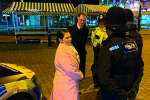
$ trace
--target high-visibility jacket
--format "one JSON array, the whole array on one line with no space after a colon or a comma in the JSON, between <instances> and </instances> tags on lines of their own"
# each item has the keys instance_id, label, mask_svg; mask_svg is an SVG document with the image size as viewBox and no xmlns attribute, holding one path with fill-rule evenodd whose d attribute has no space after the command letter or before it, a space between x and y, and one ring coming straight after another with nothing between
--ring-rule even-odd
<instances>
[{"instance_id":1,"label":"high-visibility jacket","mask_svg":"<svg viewBox=\"0 0 150 100\"><path fill-rule=\"evenodd\" d=\"M91 37L91 41L94 47L98 46L97 45L97 43L99 43L101 47L101 45L102 41L106 39L108 36L106 33L106 27L100 28L99 26L97 27L96 27L94 31L92 31ZM98 39L94 36L97 35L101 38Z\"/></svg>"}]
</instances>

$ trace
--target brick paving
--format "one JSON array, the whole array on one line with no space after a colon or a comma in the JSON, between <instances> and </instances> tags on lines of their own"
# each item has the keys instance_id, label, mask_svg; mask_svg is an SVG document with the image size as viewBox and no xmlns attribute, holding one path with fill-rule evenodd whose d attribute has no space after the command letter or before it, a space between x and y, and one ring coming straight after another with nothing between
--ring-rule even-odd
<instances>
[{"instance_id":1,"label":"brick paving","mask_svg":"<svg viewBox=\"0 0 150 100\"><path fill-rule=\"evenodd\" d=\"M0 36L0 62L7 63L11 63L25 66L26 67L33 70L36 74L40 81L42 85L42 91L45 97L46 98L42 100L49 100L51 91L52 90L54 74L55 72L54 62L55 52L58 45L57 43L53 43L52 46L53 47L48 47L46 43L44 44L15 44L15 38L11 36ZM135 100L149 100L150 96L149 94L150 88L150 80L149 82L150 72L149 62L150 56L150 45L149 47L150 39L150 30L143 30L142 29L141 34L148 34L146 35L142 35L143 39L144 46L143 49L143 59L145 64L144 69L144 76L140 85L139 94L138 92L137 99ZM88 40L88 42L86 46L87 51L86 68L86 75L85 79L81 82L79 82L80 89L82 92L82 94L80 96L80 100L96 100L96 91L93 90L93 87L92 74L90 70L91 66L93 62L93 52L92 45L90 42L90 40ZM30 38L47 39L47 37L22 37L22 39L28 38L29 39ZM55 39L55 37L52 38Z\"/></svg>"}]
</instances>

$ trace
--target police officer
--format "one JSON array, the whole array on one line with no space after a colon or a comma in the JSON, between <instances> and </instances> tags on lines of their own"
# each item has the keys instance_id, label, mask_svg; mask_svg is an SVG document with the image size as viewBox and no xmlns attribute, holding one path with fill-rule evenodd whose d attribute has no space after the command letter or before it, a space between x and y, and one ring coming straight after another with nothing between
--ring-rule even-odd
<instances>
[{"instance_id":1,"label":"police officer","mask_svg":"<svg viewBox=\"0 0 150 100\"><path fill-rule=\"evenodd\" d=\"M100 46L101 46L102 41L106 39L108 37L106 33L106 28L104 24L105 22L105 17L102 13L99 17L97 23L98 21L98 28L97 26L93 32L92 30L91 39L93 45L94 57L94 64L96 62L97 58L98 51Z\"/></svg>"},{"instance_id":2,"label":"police officer","mask_svg":"<svg viewBox=\"0 0 150 100\"><path fill-rule=\"evenodd\" d=\"M92 31L91 37L91 41L93 45L94 57L94 63L91 67L91 69L93 76L94 87L95 89L98 88L97 80L97 76L95 66L97 59L98 52L102 42L104 40L108 37L106 33L106 28L104 24L105 22L105 15L101 14L100 14L97 23L98 21L98 26L96 27L94 31Z\"/></svg>"},{"instance_id":3,"label":"police officer","mask_svg":"<svg viewBox=\"0 0 150 100\"><path fill-rule=\"evenodd\" d=\"M137 93L139 89L139 84L141 81L143 75L143 71L144 63L142 59L142 53L143 43L141 35L139 34L137 30L137 27L134 23L133 25L134 17L133 12L129 9L125 9L127 17L127 23L130 27L129 32L127 32L127 36L133 39L137 44L139 53L138 56L138 63L136 69L139 73L135 74L136 81L134 83L134 89L133 87L131 91L130 89L130 98L135 99Z\"/></svg>"},{"instance_id":4,"label":"police officer","mask_svg":"<svg viewBox=\"0 0 150 100\"><path fill-rule=\"evenodd\" d=\"M107 11L105 24L106 26L106 30L108 37L102 44L101 49L99 50L97 62L97 74L98 80L100 84L101 88L101 92L99 92L98 93L98 100L101 100L101 94L102 92L102 99L105 100L127 100L127 99L129 95L129 91L137 85L138 84L134 85L134 83L136 79L134 76L135 73L140 73L135 70L137 66L138 56L138 48L136 43L133 39L126 37L126 31L130 30L128 25L126 25L126 14L124 9L120 7L112 7Z\"/></svg>"}]
</instances>

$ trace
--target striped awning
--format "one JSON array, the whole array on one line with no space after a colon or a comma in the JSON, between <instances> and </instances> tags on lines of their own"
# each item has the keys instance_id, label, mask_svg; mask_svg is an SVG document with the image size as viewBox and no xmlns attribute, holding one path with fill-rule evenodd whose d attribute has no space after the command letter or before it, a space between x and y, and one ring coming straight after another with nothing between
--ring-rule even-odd
<instances>
[{"instance_id":1,"label":"striped awning","mask_svg":"<svg viewBox=\"0 0 150 100\"><path fill-rule=\"evenodd\" d=\"M142 15L150 15L150 11L142 11Z\"/></svg>"},{"instance_id":2,"label":"striped awning","mask_svg":"<svg viewBox=\"0 0 150 100\"><path fill-rule=\"evenodd\" d=\"M9 7L7 8L1 12L4 13L9 13L7 14L12 13L11 8Z\"/></svg>"},{"instance_id":3,"label":"striped awning","mask_svg":"<svg viewBox=\"0 0 150 100\"><path fill-rule=\"evenodd\" d=\"M17 12L18 15L42 15L46 13L44 12L30 12L20 11L22 12ZM9 7L2 11L2 13L4 13L11 14L12 12L11 8ZM16 13L16 11L13 11L13 13Z\"/></svg>"},{"instance_id":4,"label":"striped awning","mask_svg":"<svg viewBox=\"0 0 150 100\"><path fill-rule=\"evenodd\" d=\"M132 11L135 16L138 16L139 15L139 11ZM142 14L142 13L141 12L141 14Z\"/></svg>"},{"instance_id":5,"label":"striped awning","mask_svg":"<svg viewBox=\"0 0 150 100\"><path fill-rule=\"evenodd\" d=\"M78 13L82 11L84 11L88 13L88 15L99 15L101 13L106 13L110 7L111 6L97 5L84 4L80 4L76 7L75 8L76 12Z\"/></svg>"},{"instance_id":6,"label":"striped awning","mask_svg":"<svg viewBox=\"0 0 150 100\"><path fill-rule=\"evenodd\" d=\"M11 6L11 9L9 10L16 12L21 12L25 14L25 12L29 14L42 14L55 16L56 15L66 15L66 14L70 15L74 15L75 13L75 9L72 3L47 3L31 2L13 2ZM31 13L28 13L29 12Z\"/></svg>"},{"instance_id":7,"label":"striped awning","mask_svg":"<svg viewBox=\"0 0 150 100\"><path fill-rule=\"evenodd\" d=\"M150 15L150 11L141 11L141 15ZM132 11L135 16L138 16L139 15L139 11Z\"/></svg>"}]
</instances>

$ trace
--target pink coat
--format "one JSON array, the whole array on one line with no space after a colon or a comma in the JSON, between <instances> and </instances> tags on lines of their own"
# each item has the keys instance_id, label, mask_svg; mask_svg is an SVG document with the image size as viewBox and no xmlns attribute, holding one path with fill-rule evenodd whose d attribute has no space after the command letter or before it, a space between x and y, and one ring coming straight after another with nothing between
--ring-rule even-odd
<instances>
[{"instance_id":1,"label":"pink coat","mask_svg":"<svg viewBox=\"0 0 150 100\"><path fill-rule=\"evenodd\" d=\"M55 64L56 70L54 79L53 84L53 88L51 94L50 100L79 100L79 91L78 80L81 80L83 78L83 74L82 73L79 69L79 59L74 51L68 46L64 44L60 43L57 49L55 57Z\"/></svg>"}]
</instances>

